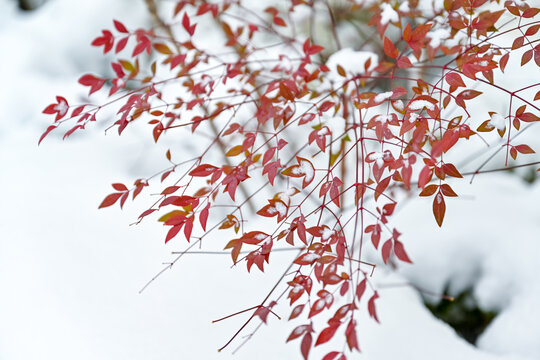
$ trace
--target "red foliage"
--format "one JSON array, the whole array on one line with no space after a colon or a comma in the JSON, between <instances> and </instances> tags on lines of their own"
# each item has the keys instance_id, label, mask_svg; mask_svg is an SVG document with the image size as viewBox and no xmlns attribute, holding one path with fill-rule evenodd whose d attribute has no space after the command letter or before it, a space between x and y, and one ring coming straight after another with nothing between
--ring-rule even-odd
<instances>
[{"instance_id":1,"label":"red foliage","mask_svg":"<svg viewBox=\"0 0 540 360\"><path fill-rule=\"evenodd\" d=\"M294 0L283 7L268 7L262 17L249 9L249 2L178 1L169 26L164 20L150 30L131 29L115 19L113 29L105 31L91 43L105 52L125 56L112 61L112 76L83 75L78 82L89 89L89 95L108 87L109 105L119 107L114 125L121 132L146 120L155 143L184 129L194 135L212 133L212 140L199 147L196 158L173 163L170 149L165 154L171 166L145 179L137 179L132 187L116 183L99 207L123 206L131 193L135 199L156 175L161 175L161 182L175 181L162 189L160 200L140 215L139 222L157 211L166 230L165 242L175 242L180 232L191 245L219 230L235 265L245 262L249 272L254 264L262 272L277 247L300 251L281 280L288 286L286 294L292 309L289 320L304 318L307 323L295 327L286 341L299 340L301 355L307 359L313 346L339 346L340 351L326 351L323 360L346 359L345 351L359 351L356 311L362 307L378 323L376 304L379 295L369 277L376 265L363 262L358 249L372 244L384 264L412 263L399 232L391 226L391 218L404 194L419 192L420 197L433 197L432 210L437 225L442 226L446 212L446 198L458 196L449 183L467 175L482 173L486 163L470 173L448 158L461 146L497 129L492 136L505 137L503 149L513 159L535 152L528 144L514 144L514 137L522 131L522 123L540 122L540 90L533 96L523 91L539 85L533 82L511 91L496 82L505 71L519 72L523 66L540 66L540 43L532 38L539 31L538 9L521 2L486 0L445 0L443 9L421 10L413 0L405 7L383 0L367 5L353 0L328 8L330 23L320 23L332 36L332 42L318 45L313 33L299 34L295 14L297 7L313 11L313 2ZM54 129L67 127L66 136L93 122L104 105L85 104L71 107L66 99L60 96L42 112L55 118L38 142ZM348 58L332 56L345 45L337 24L348 19L357 22L367 13L371 22L361 26L374 26L378 34L364 39L362 50L376 52L356 68L346 66ZM246 310L266 323L272 307L283 300L271 291L260 305ZM494 92L508 100L508 113L505 117L483 107ZM218 32L224 43L205 47L196 40L205 38L208 27ZM248 214L259 217L268 226L249 229ZM512 47L496 45L502 35L512 38ZM477 125L474 114L487 113L490 118ZM326 324L313 325L312 318L325 318ZM522 64L508 68L512 57ZM342 341L342 345L329 341L335 338ZM231 213L221 211L231 205Z\"/></svg>"}]
</instances>

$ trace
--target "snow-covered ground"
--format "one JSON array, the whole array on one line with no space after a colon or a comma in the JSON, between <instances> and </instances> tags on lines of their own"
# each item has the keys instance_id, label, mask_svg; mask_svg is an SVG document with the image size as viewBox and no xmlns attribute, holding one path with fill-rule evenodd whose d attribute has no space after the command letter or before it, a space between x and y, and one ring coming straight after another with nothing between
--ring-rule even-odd
<instances>
[{"instance_id":1,"label":"snow-covered ground","mask_svg":"<svg viewBox=\"0 0 540 360\"><path fill-rule=\"evenodd\" d=\"M146 132L127 131L120 139L114 133L104 137L99 125L64 142L57 136L51 136L38 149L37 140L50 121L39 113L58 94L79 94L76 79L84 72L106 69L98 50L87 44L116 17L133 26L148 21L142 1L122 0L51 0L38 11L27 14L18 12L12 0L0 0L0 100L0 188L2 192L0 207L0 360L129 359L298 359L298 342L284 344L292 324L274 319L235 354L231 354L239 342L218 355L217 351L246 319L242 316L212 325L210 320L258 304L293 255L285 253L274 254L268 272L247 274L244 267L230 269L230 257L189 255L140 295L138 291L170 257L178 244L163 245L163 228L152 221L128 227L145 205L128 203L125 210L96 208L113 181L129 182L162 167L143 155L149 151L163 153ZM377 269L374 281L381 285L412 283L439 294L448 281L455 292L473 286L475 297L483 308L500 312L474 346L459 338L449 326L433 317L424 306L418 293L409 287L388 287L381 289L378 304L380 326L361 311L359 340L362 353L358 359L432 359L527 360L540 359L540 284L537 267L540 250L540 184L528 185L514 175L478 176L471 186L465 180L452 186L462 197L449 202L444 227L440 230L433 221L429 201L415 199L398 208L397 223L414 265L401 267L396 274Z\"/></svg>"}]
</instances>

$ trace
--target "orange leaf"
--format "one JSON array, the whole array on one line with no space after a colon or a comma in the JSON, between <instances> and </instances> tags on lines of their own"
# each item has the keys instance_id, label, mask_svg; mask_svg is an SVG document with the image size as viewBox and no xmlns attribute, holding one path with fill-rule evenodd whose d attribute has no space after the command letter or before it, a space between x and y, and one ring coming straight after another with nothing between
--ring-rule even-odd
<instances>
[{"instance_id":1,"label":"orange leaf","mask_svg":"<svg viewBox=\"0 0 540 360\"><path fill-rule=\"evenodd\" d=\"M237 156L243 152L242 145L238 145L233 147L226 153L226 156L231 157Z\"/></svg>"},{"instance_id":2,"label":"orange leaf","mask_svg":"<svg viewBox=\"0 0 540 360\"><path fill-rule=\"evenodd\" d=\"M399 52L395 47L391 40L386 37L384 39L384 51L386 55L390 57L395 59L398 57L399 53Z\"/></svg>"}]
</instances>

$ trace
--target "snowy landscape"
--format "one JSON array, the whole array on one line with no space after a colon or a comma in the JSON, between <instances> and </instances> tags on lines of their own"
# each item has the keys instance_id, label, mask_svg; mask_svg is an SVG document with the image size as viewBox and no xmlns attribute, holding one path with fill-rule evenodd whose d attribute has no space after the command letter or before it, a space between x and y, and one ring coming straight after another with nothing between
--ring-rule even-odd
<instances>
[{"instance_id":1,"label":"snowy landscape","mask_svg":"<svg viewBox=\"0 0 540 360\"><path fill-rule=\"evenodd\" d=\"M231 267L231 256L188 254L139 294L140 289L173 257L170 253L184 249L182 242L163 244L164 227L153 220L130 226L153 199L128 202L122 211L118 208L97 209L113 182L132 183L134 179L159 171L168 164L162 157L169 144L155 143L147 129L132 127L119 137L115 131L105 133L105 125L100 123L63 141L61 133L52 133L38 148L38 140L50 121L41 112L59 94L82 97L86 92L76 81L83 73L108 71L108 65L100 50L88 44L104 29L111 27L112 19L120 19L130 27L148 26L152 21L142 1L122 0L50 0L33 12L22 12L14 0L0 0L0 95L2 112L0 124L0 188L4 189L0 209L0 360L67 359L299 359L298 342L284 342L294 325L286 320L290 311L286 303L272 309L283 317L281 321L273 317L240 348L235 350L258 324L254 322L228 349L217 352L247 319L246 314L213 324L213 320L258 304L297 252L275 252L266 271L247 273L244 266ZM394 218L414 265L401 263L394 269L371 256L378 265L371 280L380 287L377 307L380 325L371 319L366 311L358 311L360 353L353 354L352 359L401 359L540 360L540 286L538 264L540 249L540 181L526 182L527 171L520 170L483 174L451 184L460 197L449 201L444 225L440 229L432 218L430 201L413 195L401 203ZM437 304L445 292L454 297L469 290L475 307L496 314L473 345L458 335L451 326L434 316L423 302ZM522 136L532 146L539 145L537 124ZM521 75L507 75L505 86L519 85ZM533 66L527 76L540 78L540 72ZM487 168L504 167L504 161L495 160ZM527 163L540 160L538 154L527 156ZM311 358L320 358L325 354L314 352ZM187 139L184 148L192 145Z\"/></svg>"}]
</instances>

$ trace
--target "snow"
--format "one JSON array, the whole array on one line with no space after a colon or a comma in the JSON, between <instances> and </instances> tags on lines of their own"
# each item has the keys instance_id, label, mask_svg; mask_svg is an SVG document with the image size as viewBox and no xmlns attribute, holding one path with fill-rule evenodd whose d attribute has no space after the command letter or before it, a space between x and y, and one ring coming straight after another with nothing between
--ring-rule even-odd
<instances>
[{"instance_id":1,"label":"snow","mask_svg":"<svg viewBox=\"0 0 540 360\"><path fill-rule=\"evenodd\" d=\"M231 267L230 256L206 258L190 254L140 295L138 291L161 267L161 262L170 259L170 252L184 248L182 241L163 245L164 229L151 218L137 226L128 226L148 203L142 200L127 203L123 213L116 208L97 211L97 205L109 191L111 182L131 183L134 179L160 169L165 164L155 160L169 145L154 145L147 128L129 129L119 138L113 134L104 136L100 122L65 142L54 131L39 148L36 141L50 120L39 113L58 93L77 100L85 93L75 82L82 73L108 71L99 51L87 45L103 28L112 26L112 17L124 20L128 28L147 21L142 2L51 0L36 13L24 14L17 12L14 0L0 0L0 40L4 51L0 61L2 120L0 124L1 201L0 284L0 359L5 360L48 359L62 360L75 359L90 360L199 358L204 359L286 359L299 357L298 342L284 343L294 324L272 319L234 356L228 348L218 356L216 351L240 327L245 318L234 318L213 325L209 321L258 303L269 286L296 254L274 253L267 273L247 273L244 268ZM537 204L540 200L540 183L527 184L512 174L493 174L476 177L471 186L468 179L450 183L460 198L448 198L443 229L439 229L433 220L431 199L412 199L397 206L394 225L403 233L402 240L414 265L401 265L395 273L378 265L373 280L380 288L377 309L381 325L369 318L363 302L357 312L361 354L350 359L417 359L532 360L540 358L540 321L538 267L540 220ZM434 318L425 307L417 291L410 287L392 285L410 283L440 294L448 282L454 294L470 286L481 307L500 312L474 346L465 342L446 324ZM372 58L372 69L379 60L375 54L348 48L332 55L327 63L333 72L338 62L351 74L363 74L365 61ZM300 172L313 179L315 172L308 162L300 162ZM501 130L506 123L501 115L493 115L489 123ZM519 139L524 143L537 141L539 135L532 130ZM483 109L470 109L475 119L486 120ZM183 140L186 151L197 143L189 137ZM288 305L272 309L287 317ZM382 161L386 153L378 152L375 160ZM524 80L509 74L510 80L520 82ZM418 102L418 109L430 106ZM410 113L411 122L418 116ZM496 92L490 99L498 100Z\"/></svg>"},{"instance_id":2,"label":"snow","mask_svg":"<svg viewBox=\"0 0 540 360\"><path fill-rule=\"evenodd\" d=\"M260 233L262 234L258 234L254 236L256 237L253 237L258 240L263 240L267 238L269 236L265 234Z\"/></svg>"},{"instance_id":3,"label":"snow","mask_svg":"<svg viewBox=\"0 0 540 360\"><path fill-rule=\"evenodd\" d=\"M376 95L374 98L374 102L376 103L380 103L392 97L393 93L392 91L388 91L388 92L381 93Z\"/></svg>"},{"instance_id":4,"label":"snow","mask_svg":"<svg viewBox=\"0 0 540 360\"><path fill-rule=\"evenodd\" d=\"M381 19L380 21L382 25L385 25L391 22L398 22L399 20L399 14L393 9L391 5L387 3L382 3L381 6L382 10L381 15Z\"/></svg>"},{"instance_id":5,"label":"snow","mask_svg":"<svg viewBox=\"0 0 540 360\"><path fill-rule=\"evenodd\" d=\"M420 116L416 113L408 113L408 121L411 122L416 122Z\"/></svg>"},{"instance_id":6,"label":"snow","mask_svg":"<svg viewBox=\"0 0 540 360\"><path fill-rule=\"evenodd\" d=\"M427 36L430 40L429 45L434 48L440 46L443 40L449 38L451 34L449 30L445 28L441 28L428 32Z\"/></svg>"},{"instance_id":7,"label":"snow","mask_svg":"<svg viewBox=\"0 0 540 360\"><path fill-rule=\"evenodd\" d=\"M411 102L408 107L409 110L420 110L424 108L424 107L428 109L429 110L434 110L435 106L434 104L426 100L415 100Z\"/></svg>"},{"instance_id":8,"label":"snow","mask_svg":"<svg viewBox=\"0 0 540 360\"><path fill-rule=\"evenodd\" d=\"M59 112L58 113L62 116L63 116L67 113L68 109L69 108L67 103L65 101L61 101L61 102L54 106L54 110Z\"/></svg>"},{"instance_id":9,"label":"snow","mask_svg":"<svg viewBox=\"0 0 540 360\"><path fill-rule=\"evenodd\" d=\"M399 5L398 10L404 13L408 13L410 10L409 3L408 1L404 1Z\"/></svg>"},{"instance_id":10,"label":"snow","mask_svg":"<svg viewBox=\"0 0 540 360\"><path fill-rule=\"evenodd\" d=\"M320 129L317 133L319 136L325 136L330 134L330 132L328 128L329 127L324 127Z\"/></svg>"},{"instance_id":11,"label":"snow","mask_svg":"<svg viewBox=\"0 0 540 360\"><path fill-rule=\"evenodd\" d=\"M329 239L334 233L334 231L333 230L329 228L325 228L323 231L322 236L322 240L325 241Z\"/></svg>"},{"instance_id":12,"label":"snow","mask_svg":"<svg viewBox=\"0 0 540 360\"><path fill-rule=\"evenodd\" d=\"M404 105L402 101L401 100L397 100L393 102L393 106L398 110L400 110L400 111L404 109Z\"/></svg>"},{"instance_id":13,"label":"snow","mask_svg":"<svg viewBox=\"0 0 540 360\"><path fill-rule=\"evenodd\" d=\"M316 260L320 258L320 255L315 253L307 253L302 257L302 261L303 260L307 262L311 262Z\"/></svg>"},{"instance_id":14,"label":"snow","mask_svg":"<svg viewBox=\"0 0 540 360\"><path fill-rule=\"evenodd\" d=\"M295 195L297 193L297 189L293 187L289 188L288 188L286 192L286 196L290 197L291 196Z\"/></svg>"},{"instance_id":15,"label":"snow","mask_svg":"<svg viewBox=\"0 0 540 360\"><path fill-rule=\"evenodd\" d=\"M385 153L383 152L375 152L370 154L369 154L368 158L371 162L372 161L376 162L379 167L382 167L384 164Z\"/></svg>"},{"instance_id":16,"label":"snow","mask_svg":"<svg viewBox=\"0 0 540 360\"><path fill-rule=\"evenodd\" d=\"M317 301L314 305L315 309L318 310L322 309L325 305L325 302L321 301Z\"/></svg>"},{"instance_id":17,"label":"snow","mask_svg":"<svg viewBox=\"0 0 540 360\"><path fill-rule=\"evenodd\" d=\"M504 131L506 128L506 121L504 117L499 114L495 113L491 116L491 117L490 121L488 123L489 125L498 129L499 130Z\"/></svg>"},{"instance_id":18,"label":"snow","mask_svg":"<svg viewBox=\"0 0 540 360\"><path fill-rule=\"evenodd\" d=\"M432 217L429 201L409 203L399 212L397 226L406 234L405 245L412 256L414 266L405 267L399 272L410 281L423 288L430 289L434 292L441 293L446 283L450 281L450 291L456 293L472 286L474 295L483 309L501 311L479 339L476 357L467 358L486 358L490 354L505 354L506 358L525 359L534 359L540 356L540 345L535 334L539 331L540 312L533 304L540 294L540 286L536 280L537 272L533 265L534 259L540 248L536 235L540 229L539 216L532 204L540 199L540 184L535 184L532 188L514 176L497 174L489 177L476 177L472 185L466 182L455 182L452 186L460 198L446 198L447 206L444 226L451 227L454 231L438 230L433 221L420 227L413 219ZM426 242L422 235L427 232L435 235L431 242Z\"/></svg>"},{"instance_id":19,"label":"snow","mask_svg":"<svg viewBox=\"0 0 540 360\"><path fill-rule=\"evenodd\" d=\"M304 332L304 328L300 327L296 328L295 328L293 332L293 334L298 335Z\"/></svg>"},{"instance_id":20,"label":"snow","mask_svg":"<svg viewBox=\"0 0 540 360\"><path fill-rule=\"evenodd\" d=\"M275 211L279 214L280 217L285 217L287 213L287 206L281 202L276 202L274 207Z\"/></svg>"},{"instance_id":21,"label":"snow","mask_svg":"<svg viewBox=\"0 0 540 360\"><path fill-rule=\"evenodd\" d=\"M339 79L340 77L337 73L336 69L338 65L342 66L345 71L352 75L356 75L365 73L365 65L368 60L372 60L368 70L372 70L378 65L378 55L369 51L356 51L351 48L343 48L330 56L326 64L330 69L335 79Z\"/></svg>"},{"instance_id":22,"label":"snow","mask_svg":"<svg viewBox=\"0 0 540 360\"><path fill-rule=\"evenodd\" d=\"M308 182L312 180L314 178L315 174L315 170L310 162L303 160L299 161L299 166L300 167L296 168L299 174L301 174L305 175L305 180Z\"/></svg>"},{"instance_id":23,"label":"snow","mask_svg":"<svg viewBox=\"0 0 540 360\"><path fill-rule=\"evenodd\" d=\"M390 114L384 114L386 115L380 114L375 117L375 121L382 123L384 123L391 120L392 119L392 115Z\"/></svg>"}]
</instances>

